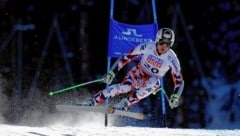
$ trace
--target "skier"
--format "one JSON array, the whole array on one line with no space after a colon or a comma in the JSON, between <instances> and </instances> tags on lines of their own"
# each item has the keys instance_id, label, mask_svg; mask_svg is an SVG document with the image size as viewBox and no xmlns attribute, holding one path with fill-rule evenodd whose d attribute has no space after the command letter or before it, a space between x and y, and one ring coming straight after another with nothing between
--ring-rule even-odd
<instances>
[{"instance_id":1,"label":"skier","mask_svg":"<svg viewBox=\"0 0 240 136\"><path fill-rule=\"evenodd\" d=\"M170 98L169 103L170 108L176 108L178 105L178 101L182 93L184 85L184 81L182 75L180 65L178 58L175 53L171 48L173 46L175 39L175 35L173 30L169 28L161 28L156 34L155 41L146 43L142 43L130 51L122 57L116 62L119 65L114 68L114 71L110 71L103 76L103 82L109 84L113 81L116 72L121 70L125 65L133 61L138 59L139 63L131 69L120 83L113 84L104 89L97 92L93 97L82 103L79 105L90 106L95 106L103 103L107 98L112 97L125 93L129 93L127 98L123 98L120 102L114 105L113 108L123 110L128 110L128 108L139 102L142 99L159 90L161 86L160 85L160 81L162 77L166 74L169 69L171 72L174 84L174 89L171 94Z\"/></svg>"}]
</instances>

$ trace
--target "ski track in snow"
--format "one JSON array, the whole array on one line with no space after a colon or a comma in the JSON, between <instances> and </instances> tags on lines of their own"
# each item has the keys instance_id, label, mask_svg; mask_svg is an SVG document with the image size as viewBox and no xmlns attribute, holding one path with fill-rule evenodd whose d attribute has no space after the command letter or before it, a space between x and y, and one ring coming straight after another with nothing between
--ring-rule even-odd
<instances>
[{"instance_id":1,"label":"ski track in snow","mask_svg":"<svg viewBox=\"0 0 240 136\"><path fill-rule=\"evenodd\" d=\"M59 126L53 127L55 126L47 127L39 127L21 126L2 124L0 126L0 135L7 136L114 136L112 135L121 136L174 136L240 136L240 130L238 129L233 130L225 129L216 130L212 129L213 130L207 129L190 129L168 128L160 128L138 127L112 127L86 127L67 127Z\"/></svg>"}]
</instances>

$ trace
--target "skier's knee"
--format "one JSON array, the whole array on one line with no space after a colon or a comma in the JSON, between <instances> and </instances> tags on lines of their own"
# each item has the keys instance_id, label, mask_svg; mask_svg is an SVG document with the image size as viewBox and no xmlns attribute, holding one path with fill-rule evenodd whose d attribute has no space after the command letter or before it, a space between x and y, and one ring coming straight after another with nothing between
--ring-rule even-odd
<instances>
[{"instance_id":1,"label":"skier's knee","mask_svg":"<svg viewBox=\"0 0 240 136\"><path fill-rule=\"evenodd\" d=\"M94 97L95 101L97 104L101 104L105 101L107 97L105 95L104 97L103 91L99 91Z\"/></svg>"},{"instance_id":2,"label":"skier's knee","mask_svg":"<svg viewBox=\"0 0 240 136\"><path fill-rule=\"evenodd\" d=\"M129 101L130 105L131 106L132 106L139 102L141 99L138 98L135 91L134 92L129 94L127 100Z\"/></svg>"}]
</instances>

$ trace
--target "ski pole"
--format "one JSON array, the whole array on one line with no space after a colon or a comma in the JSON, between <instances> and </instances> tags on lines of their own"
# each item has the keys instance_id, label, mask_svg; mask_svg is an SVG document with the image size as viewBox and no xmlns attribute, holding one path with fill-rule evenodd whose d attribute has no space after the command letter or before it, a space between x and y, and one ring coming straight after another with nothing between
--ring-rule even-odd
<instances>
[{"instance_id":1,"label":"ski pole","mask_svg":"<svg viewBox=\"0 0 240 136\"><path fill-rule=\"evenodd\" d=\"M158 89L157 91L153 92L153 95L156 95L157 92L162 91L162 92L165 96L169 104L169 100L170 100L166 92L163 88Z\"/></svg>"},{"instance_id":2,"label":"ski pole","mask_svg":"<svg viewBox=\"0 0 240 136\"><path fill-rule=\"evenodd\" d=\"M56 94L64 92L78 87L82 87L82 86L94 83L99 82L100 82L104 79L97 79L92 81L91 81L79 84L72 86L62 89L54 91L49 92L48 94L51 96L55 95Z\"/></svg>"},{"instance_id":3,"label":"ski pole","mask_svg":"<svg viewBox=\"0 0 240 136\"><path fill-rule=\"evenodd\" d=\"M170 100L166 92L163 88L159 89L163 92L168 102L168 104Z\"/></svg>"}]
</instances>

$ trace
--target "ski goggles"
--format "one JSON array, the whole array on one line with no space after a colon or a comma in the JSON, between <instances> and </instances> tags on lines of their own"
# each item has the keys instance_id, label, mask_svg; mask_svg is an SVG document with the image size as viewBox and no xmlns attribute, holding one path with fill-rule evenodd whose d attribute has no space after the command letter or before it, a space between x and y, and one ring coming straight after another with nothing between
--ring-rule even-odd
<instances>
[{"instance_id":1,"label":"ski goggles","mask_svg":"<svg viewBox=\"0 0 240 136\"><path fill-rule=\"evenodd\" d=\"M168 46L166 47L171 47L172 42L167 40L159 40L158 43L160 45L164 45L164 44Z\"/></svg>"}]
</instances>

